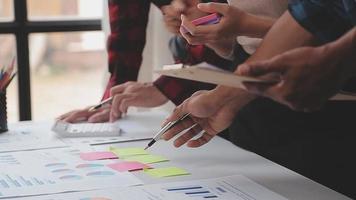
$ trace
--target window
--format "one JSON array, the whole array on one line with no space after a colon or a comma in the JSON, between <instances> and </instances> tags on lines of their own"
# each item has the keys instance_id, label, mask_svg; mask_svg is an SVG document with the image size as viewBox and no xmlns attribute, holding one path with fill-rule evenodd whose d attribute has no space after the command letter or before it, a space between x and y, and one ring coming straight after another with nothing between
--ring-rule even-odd
<instances>
[{"instance_id":1,"label":"window","mask_svg":"<svg viewBox=\"0 0 356 200\"><path fill-rule=\"evenodd\" d=\"M0 0L0 64L9 63L15 53L17 57L18 77L7 90L9 122L18 118L22 120L29 120L34 119L39 120L52 118L67 110L83 106L100 100L101 88L101 83L106 67L104 34L101 30L101 20L104 8L102 0L53 0L49 1L37 0ZM71 100L67 101L69 96Z\"/></svg>"},{"instance_id":2,"label":"window","mask_svg":"<svg viewBox=\"0 0 356 200\"><path fill-rule=\"evenodd\" d=\"M14 19L13 14L13 0L0 0L0 22L12 21Z\"/></svg>"}]
</instances>

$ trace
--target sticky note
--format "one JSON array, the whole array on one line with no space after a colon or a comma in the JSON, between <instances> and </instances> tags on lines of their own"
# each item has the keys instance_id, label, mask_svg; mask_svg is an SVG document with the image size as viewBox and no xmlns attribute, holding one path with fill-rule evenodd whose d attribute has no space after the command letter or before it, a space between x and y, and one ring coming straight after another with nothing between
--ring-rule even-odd
<instances>
[{"instance_id":1,"label":"sticky note","mask_svg":"<svg viewBox=\"0 0 356 200\"><path fill-rule=\"evenodd\" d=\"M169 167L165 168L160 168L150 169L146 169L143 171L151 176L158 178L167 177L178 176L185 175L189 175L190 173L183 169L176 167Z\"/></svg>"},{"instance_id":2,"label":"sticky note","mask_svg":"<svg viewBox=\"0 0 356 200\"><path fill-rule=\"evenodd\" d=\"M110 151L117 155L117 156L121 158L122 157L134 156L139 155L146 155L149 153L142 148L122 148L110 147Z\"/></svg>"},{"instance_id":3,"label":"sticky note","mask_svg":"<svg viewBox=\"0 0 356 200\"><path fill-rule=\"evenodd\" d=\"M134 156L125 158L124 160L129 161L137 161L142 163L149 164L163 162L168 161L168 159L164 157L155 155L140 155L138 156Z\"/></svg>"},{"instance_id":4,"label":"sticky note","mask_svg":"<svg viewBox=\"0 0 356 200\"><path fill-rule=\"evenodd\" d=\"M117 159L118 157L117 155L112 152L90 152L88 153L82 153L80 154L80 158L87 161L101 160L110 159Z\"/></svg>"},{"instance_id":5,"label":"sticky note","mask_svg":"<svg viewBox=\"0 0 356 200\"><path fill-rule=\"evenodd\" d=\"M151 167L145 164L138 162L135 161L131 162L124 162L109 164L107 166L115 170L120 172L129 171L133 171L140 170L144 169L151 168Z\"/></svg>"}]
</instances>

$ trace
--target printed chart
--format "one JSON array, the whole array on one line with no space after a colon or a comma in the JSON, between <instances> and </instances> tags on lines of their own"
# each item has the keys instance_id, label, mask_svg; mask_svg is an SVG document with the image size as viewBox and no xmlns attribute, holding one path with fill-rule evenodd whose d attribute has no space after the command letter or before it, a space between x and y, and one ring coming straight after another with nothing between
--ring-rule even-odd
<instances>
[{"instance_id":1,"label":"printed chart","mask_svg":"<svg viewBox=\"0 0 356 200\"><path fill-rule=\"evenodd\" d=\"M90 190L95 189L101 189L114 187L140 185L142 182L129 172L119 172L105 166L113 162L111 160L91 161L83 161L79 156L81 150L67 148L55 149L21 152L8 153L0 155L0 198L13 197L20 197L30 195L50 194L62 192Z\"/></svg>"}]
</instances>

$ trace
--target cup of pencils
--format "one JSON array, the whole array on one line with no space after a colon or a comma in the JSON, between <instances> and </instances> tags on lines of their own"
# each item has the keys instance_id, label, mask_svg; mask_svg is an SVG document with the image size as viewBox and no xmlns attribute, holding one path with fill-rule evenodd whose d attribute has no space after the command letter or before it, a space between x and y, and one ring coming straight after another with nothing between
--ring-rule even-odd
<instances>
[{"instance_id":1,"label":"cup of pencils","mask_svg":"<svg viewBox=\"0 0 356 200\"><path fill-rule=\"evenodd\" d=\"M8 131L7 122L7 106L6 93L6 89L14 78L16 76L17 72L14 72L14 66L15 60L14 58L10 66L5 67L1 68L0 73L0 133L2 133Z\"/></svg>"}]
</instances>

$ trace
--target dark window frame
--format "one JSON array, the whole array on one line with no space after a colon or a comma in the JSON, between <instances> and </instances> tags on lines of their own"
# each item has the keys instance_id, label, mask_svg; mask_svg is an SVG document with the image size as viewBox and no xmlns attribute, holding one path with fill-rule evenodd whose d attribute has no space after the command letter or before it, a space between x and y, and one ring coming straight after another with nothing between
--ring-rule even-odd
<instances>
[{"instance_id":1,"label":"dark window frame","mask_svg":"<svg viewBox=\"0 0 356 200\"><path fill-rule=\"evenodd\" d=\"M31 33L56 32L66 32L89 31L95 31L102 30L101 20L75 20L35 21L28 21L27 0L14 0L14 20L10 22L0 22L0 34L14 34L16 39L16 45L18 69L18 86L19 108L19 120L22 121L32 119L30 75L29 40L29 36Z\"/></svg>"}]
</instances>

